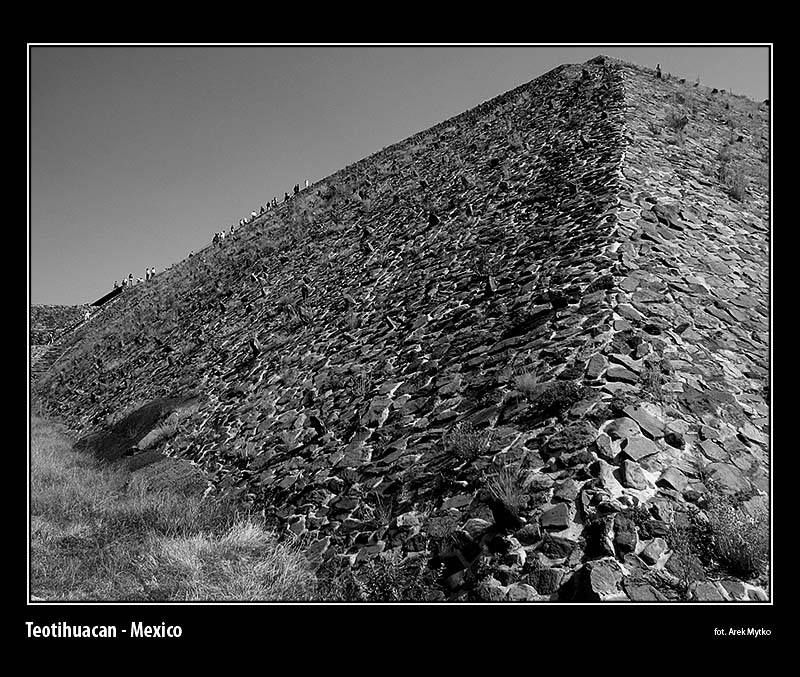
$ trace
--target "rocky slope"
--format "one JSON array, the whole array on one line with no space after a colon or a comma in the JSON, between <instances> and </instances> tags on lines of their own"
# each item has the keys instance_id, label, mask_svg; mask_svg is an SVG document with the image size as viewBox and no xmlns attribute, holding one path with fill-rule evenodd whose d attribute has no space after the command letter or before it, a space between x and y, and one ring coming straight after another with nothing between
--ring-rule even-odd
<instances>
[{"instance_id":1,"label":"rocky slope","mask_svg":"<svg viewBox=\"0 0 800 677\"><path fill-rule=\"evenodd\" d=\"M37 346L49 344L60 334L83 319L85 313L89 306L84 304L75 306L49 305L31 305L29 313L30 337L30 343Z\"/></svg>"},{"instance_id":2,"label":"rocky slope","mask_svg":"<svg viewBox=\"0 0 800 677\"><path fill-rule=\"evenodd\" d=\"M362 561L424 556L439 570L447 599L530 600L677 600L669 526L701 517L710 483L757 511L768 494L768 192L752 168L761 168L769 109L740 98L656 76L644 69L600 57L580 66L564 66L342 170L260 217L222 245L215 245L123 295L71 338L72 347L36 385L37 394L76 430L99 443L111 432L115 456L140 442L157 420L117 442L137 411L161 397L174 402L173 429L154 448L202 468L216 491L231 493L307 543L310 558ZM743 582L699 571L687 594L696 600L764 599L760 581ZM751 178L743 196L736 169L743 166Z\"/></svg>"}]
</instances>

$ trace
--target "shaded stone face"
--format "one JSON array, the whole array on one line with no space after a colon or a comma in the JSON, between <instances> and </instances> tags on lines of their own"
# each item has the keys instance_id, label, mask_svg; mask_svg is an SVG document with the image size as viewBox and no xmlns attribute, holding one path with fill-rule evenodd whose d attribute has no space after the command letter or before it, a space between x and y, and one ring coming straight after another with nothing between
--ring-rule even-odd
<instances>
[{"instance_id":1,"label":"shaded stone face","mask_svg":"<svg viewBox=\"0 0 800 677\"><path fill-rule=\"evenodd\" d=\"M235 239L205 250L114 299L51 353L53 369L34 388L84 438L113 430L114 414L168 397L196 396L197 411L181 423L180 435L158 442L158 452L191 462L222 491L234 494L249 508L274 510L281 527L308 540L313 557L344 555L360 561L424 551L430 544L447 550L451 593L468 579L462 559L477 548L499 575L476 586L487 599L529 601L561 590L567 580L587 599L661 599L652 584L629 581L613 557L635 557L645 573L663 557L673 507L693 496L696 464L730 494L764 485L769 441L768 336L768 194L760 182L759 140L768 133L767 115L732 96L725 114L709 92L607 58L557 69L323 179L319 192L298 193L237 230ZM750 176L747 200L736 200L712 163L728 145ZM599 558L583 549L582 531L588 518L605 519ZM488 552L487 543L515 534L519 547L503 553ZM729 145L728 126L711 122L727 114L746 139ZM666 121L673 105L683 125L684 144ZM640 522L614 517L634 508L647 514ZM163 422L147 419L138 441ZM542 557L541 569L532 569L531 554ZM517 582L524 565L532 578Z\"/></svg>"}]
</instances>

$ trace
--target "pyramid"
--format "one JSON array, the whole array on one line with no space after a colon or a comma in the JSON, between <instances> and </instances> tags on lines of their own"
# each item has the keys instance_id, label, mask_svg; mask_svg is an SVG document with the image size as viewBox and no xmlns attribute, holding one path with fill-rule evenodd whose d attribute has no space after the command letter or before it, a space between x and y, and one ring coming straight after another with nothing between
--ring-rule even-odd
<instances>
[{"instance_id":1,"label":"pyramid","mask_svg":"<svg viewBox=\"0 0 800 677\"><path fill-rule=\"evenodd\" d=\"M117 460L143 453L182 459L204 474L213 493L227 494L265 516L280 532L301 537L311 559L351 564L425 556L440 573L446 599L529 600L671 600L658 580L679 575L669 569L669 527L702 516L710 484L755 510L769 502L769 277L768 106L602 56L583 64L565 65L341 170L258 216L221 244L212 244L146 283L127 290L71 336L60 359L34 384L34 393L104 459ZM758 580L695 585L692 600L763 599ZM179 423L173 436L144 445L141 441L170 415Z\"/></svg>"}]
</instances>

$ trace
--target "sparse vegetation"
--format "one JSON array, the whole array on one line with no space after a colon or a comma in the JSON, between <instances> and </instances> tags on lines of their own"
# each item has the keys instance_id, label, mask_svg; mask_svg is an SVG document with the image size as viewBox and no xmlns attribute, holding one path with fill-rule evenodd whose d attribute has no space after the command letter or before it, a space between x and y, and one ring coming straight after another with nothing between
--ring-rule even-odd
<instances>
[{"instance_id":1,"label":"sparse vegetation","mask_svg":"<svg viewBox=\"0 0 800 677\"><path fill-rule=\"evenodd\" d=\"M350 382L351 391L357 398L364 398L372 390L371 381L368 375L364 372L360 372L353 377Z\"/></svg>"},{"instance_id":2,"label":"sparse vegetation","mask_svg":"<svg viewBox=\"0 0 800 677\"><path fill-rule=\"evenodd\" d=\"M671 370L668 360L662 360L659 362L650 361L645 364L640 374L640 386L644 394L654 401L662 403L669 403L674 401L675 397L673 392L665 389L666 378Z\"/></svg>"},{"instance_id":3,"label":"sparse vegetation","mask_svg":"<svg viewBox=\"0 0 800 677\"><path fill-rule=\"evenodd\" d=\"M496 471L488 476L486 480L486 486L491 495L516 514L529 503L530 496L525 489L525 483L526 473L511 465L504 465Z\"/></svg>"},{"instance_id":4,"label":"sparse vegetation","mask_svg":"<svg viewBox=\"0 0 800 677\"><path fill-rule=\"evenodd\" d=\"M355 566L351 566L344 562L330 560L319 567L316 572L319 582L319 598L328 601L393 602L406 601L417 602L431 601L441 598L441 593L437 585L439 571L429 568L425 557L407 558L398 562L397 557L387 556L375 558Z\"/></svg>"},{"instance_id":5,"label":"sparse vegetation","mask_svg":"<svg viewBox=\"0 0 800 677\"><path fill-rule=\"evenodd\" d=\"M689 122L688 115L682 110L673 108L666 113L665 122L666 127L675 133L677 142L681 145L683 145L685 138L684 131Z\"/></svg>"},{"instance_id":6,"label":"sparse vegetation","mask_svg":"<svg viewBox=\"0 0 800 677\"><path fill-rule=\"evenodd\" d=\"M444 441L446 451L463 460L473 460L482 455L488 450L491 440L492 434L490 430L484 431L480 431L470 424L463 422L456 425L445 437Z\"/></svg>"},{"instance_id":7,"label":"sparse vegetation","mask_svg":"<svg viewBox=\"0 0 800 677\"><path fill-rule=\"evenodd\" d=\"M515 376L514 381L516 390L529 399L533 396L536 391L536 387L538 384L538 378L533 372L524 372Z\"/></svg>"},{"instance_id":8,"label":"sparse vegetation","mask_svg":"<svg viewBox=\"0 0 800 677\"><path fill-rule=\"evenodd\" d=\"M757 509L753 515L744 509L734 498L717 491L711 491L708 498L707 512L712 541L713 554L727 571L735 575L750 578L756 577L764 572L769 553L769 521L766 509Z\"/></svg>"},{"instance_id":9,"label":"sparse vegetation","mask_svg":"<svg viewBox=\"0 0 800 677\"><path fill-rule=\"evenodd\" d=\"M741 165L734 163L730 163L720 166L719 173L719 177L728 194L734 199L741 202L745 200L748 194L748 180Z\"/></svg>"},{"instance_id":10,"label":"sparse vegetation","mask_svg":"<svg viewBox=\"0 0 800 677\"><path fill-rule=\"evenodd\" d=\"M726 494L706 479L707 488L704 512L695 514L677 524L671 525L667 540L672 551L669 567L679 579L679 592L686 597L694 581L702 578L707 571L717 571L747 579L756 579L765 574L769 553L769 521L766 509L757 509L753 514L744 508L740 498Z\"/></svg>"}]
</instances>

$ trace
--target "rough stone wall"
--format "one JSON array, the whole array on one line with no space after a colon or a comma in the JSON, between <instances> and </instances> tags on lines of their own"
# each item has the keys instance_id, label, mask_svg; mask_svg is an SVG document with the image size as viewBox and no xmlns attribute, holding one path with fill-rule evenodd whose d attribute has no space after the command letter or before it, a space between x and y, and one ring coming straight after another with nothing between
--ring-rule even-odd
<instances>
[{"instance_id":1,"label":"rough stone wall","mask_svg":"<svg viewBox=\"0 0 800 677\"><path fill-rule=\"evenodd\" d=\"M662 409L671 409L675 418L689 425L685 455L712 474L732 487L768 491L769 391L769 231L765 149L768 135L768 109L746 99L672 80L660 81L640 69L622 65L626 96L627 145L623 167L620 221L620 269L626 276L620 283L618 314L635 330L642 328L652 336L645 360L664 365ZM715 174L720 165L719 154L722 148L733 148L748 178L747 194L743 200L731 197ZM689 120L683 143L667 128L653 135L671 110L685 111Z\"/></svg>"},{"instance_id":2,"label":"rough stone wall","mask_svg":"<svg viewBox=\"0 0 800 677\"><path fill-rule=\"evenodd\" d=\"M713 471L731 485L764 488L766 474L754 451L765 441L764 403L760 399L764 351L764 221L733 204L696 172L700 154L688 144L678 155L665 139L652 140L642 129L672 85L618 62L594 62L560 68L334 174L238 232L237 239L213 246L125 294L95 323L76 332L74 346L36 386L54 411L84 433L102 431L111 416L161 397L199 395L198 408L158 450L196 463L217 485L306 539L313 557L345 556L353 560L424 552L435 534L455 535L435 542L436 557L455 596L476 575L471 566L482 557L494 573L477 588L484 599L659 599L650 570L663 568L662 529L698 495L697 450L716 456ZM530 500L510 515L489 488L489 479L510 468ZM645 523L633 527L625 512L646 504L651 510ZM482 448L470 455L452 441L458 430ZM717 587L702 594L731 599Z\"/></svg>"}]
</instances>

